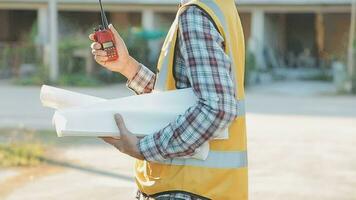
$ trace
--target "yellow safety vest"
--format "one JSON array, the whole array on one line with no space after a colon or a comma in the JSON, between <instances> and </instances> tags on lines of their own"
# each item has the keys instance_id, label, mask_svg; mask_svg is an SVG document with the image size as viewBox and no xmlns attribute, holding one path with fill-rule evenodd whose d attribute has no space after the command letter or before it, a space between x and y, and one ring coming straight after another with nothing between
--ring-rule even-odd
<instances>
[{"instance_id":1,"label":"yellow safety vest","mask_svg":"<svg viewBox=\"0 0 356 200\"><path fill-rule=\"evenodd\" d=\"M244 38L241 23L234 0L193 0L181 6L177 13L177 16L170 29L163 45L158 63L159 72L155 88L163 90L172 90L176 89L173 74L175 47L178 31L178 19L180 14L189 6L194 5L199 7L209 15L214 22L225 42L225 53L230 56L232 63L232 69L234 72L234 79L236 83L236 96L239 107L239 112L238 116L229 127L229 139L225 140L213 140L209 142L210 146L209 156L206 160L186 159L175 158L159 163L138 160L136 163L136 182L140 191L148 195L154 195L170 191L182 191L199 195L210 199L219 200L248 200L248 178L246 134L244 100L244 73L245 53Z\"/></svg>"}]
</instances>

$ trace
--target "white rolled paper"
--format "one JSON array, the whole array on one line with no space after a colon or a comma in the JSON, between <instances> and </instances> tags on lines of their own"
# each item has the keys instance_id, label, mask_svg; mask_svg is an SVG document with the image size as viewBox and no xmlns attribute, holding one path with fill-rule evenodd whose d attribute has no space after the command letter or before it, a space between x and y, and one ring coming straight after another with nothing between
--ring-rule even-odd
<instances>
[{"instance_id":1,"label":"white rolled paper","mask_svg":"<svg viewBox=\"0 0 356 200\"><path fill-rule=\"evenodd\" d=\"M52 108L57 109L62 109L79 106L88 105L94 103L95 103L107 100L101 98L83 94L66 90L46 85L43 85L41 88L40 95L40 99L42 103L43 106Z\"/></svg>"},{"instance_id":2,"label":"white rolled paper","mask_svg":"<svg viewBox=\"0 0 356 200\"><path fill-rule=\"evenodd\" d=\"M114 120L114 114L118 113L123 116L126 125L129 131L142 135L146 135L154 133L176 120L177 116L182 115L190 108L197 104L197 99L191 88L164 92L159 92L147 94L131 96L117 99L103 101L85 106L59 110L55 113L54 120L57 132L59 136L114 136L119 137L119 132ZM228 139L228 132L226 128L225 130L217 131L213 137L215 139Z\"/></svg>"},{"instance_id":3,"label":"white rolled paper","mask_svg":"<svg viewBox=\"0 0 356 200\"><path fill-rule=\"evenodd\" d=\"M154 133L176 120L177 116L182 115L190 108L196 105L198 100L191 88L164 92L155 92L148 94L138 95L110 100L105 99L44 85L41 90L40 98L43 105L57 110L54 115L53 120L58 137L69 136L89 136L93 137L104 136L111 136L120 137L119 131L114 120L114 114L118 113L122 115L128 129L139 136L143 136ZM209 150L209 143L207 142L196 150L195 154L189 158L199 159L203 160L207 158ZM213 139L228 139L228 131L225 129L216 132Z\"/></svg>"}]
</instances>

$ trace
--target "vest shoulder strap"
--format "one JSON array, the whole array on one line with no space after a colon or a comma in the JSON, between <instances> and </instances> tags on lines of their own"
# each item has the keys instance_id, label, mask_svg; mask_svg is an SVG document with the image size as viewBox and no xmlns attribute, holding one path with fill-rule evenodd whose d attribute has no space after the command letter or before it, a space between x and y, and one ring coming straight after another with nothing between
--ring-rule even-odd
<instances>
[{"instance_id":1,"label":"vest shoulder strap","mask_svg":"<svg viewBox=\"0 0 356 200\"><path fill-rule=\"evenodd\" d=\"M225 25L223 24L226 24L223 16L219 7L214 3L210 0L194 0L182 5L181 8L184 8L184 10L189 6L195 6L202 10L203 12L207 14L208 17L213 24L214 26L224 39L226 42L226 37L225 30L227 30ZM181 12L180 13L180 14L184 12L185 11Z\"/></svg>"}]
</instances>

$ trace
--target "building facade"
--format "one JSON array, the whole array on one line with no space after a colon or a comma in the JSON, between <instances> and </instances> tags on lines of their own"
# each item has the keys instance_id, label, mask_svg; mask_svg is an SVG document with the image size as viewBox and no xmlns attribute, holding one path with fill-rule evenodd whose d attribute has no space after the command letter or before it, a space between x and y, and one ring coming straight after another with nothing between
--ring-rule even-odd
<instances>
[{"instance_id":1,"label":"building facade","mask_svg":"<svg viewBox=\"0 0 356 200\"><path fill-rule=\"evenodd\" d=\"M278 68L317 68L328 67L334 59L343 60L347 54L347 44L350 25L351 0L237 0L236 4L239 11L244 29L248 51L254 55L255 64L259 69ZM0 44L20 42L30 34L34 23L37 22L37 28L36 44L50 48L51 19L49 9L49 0L0 0L0 25L2 29L0 33ZM134 1L124 0L102 0L110 21L120 29L124 29L128 27L140 27L148 31L160 29L167 29L174 18L180 0L167 0L163 1L153 0L138 0ZM59 37L76 32L83 35L100 21L98 0L57 0ZM161 42L153 39L149 44L152 57L157 56Z\"/></svg>"}]
</instances>

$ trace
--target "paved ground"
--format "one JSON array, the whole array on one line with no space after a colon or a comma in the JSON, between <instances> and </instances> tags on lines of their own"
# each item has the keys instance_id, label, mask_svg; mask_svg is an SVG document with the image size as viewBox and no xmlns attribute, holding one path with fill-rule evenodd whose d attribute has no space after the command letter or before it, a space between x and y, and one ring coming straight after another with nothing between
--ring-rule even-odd
<instances>
[{"instance_id":1,"label":"paved ground","mask_svg":"<svg viewBox=\"0 0 356 200\"><path fill-rule=\"evenodd\" d=\"M247 94L247 112L250 177L250 199L263 200L287 199L292 200L356 200L356 97L346 96L335 96L331 85L315 82L291 82L287 83L276 83L250 88ZM6 171L7 177L1 178L1 174L6 174L0 171L0 185L4 184L17 183L15 188L10 188L2 195L0 186L0 197L8 200L29 199L130 199L134 190L134 183L131 178L133 161L110 147L95 139L83 139L83 143L79 145L62 147L61 154L50 160L51 165L46 169L40 169L42 173L27 173ZM50 127L50 118L52 111L41 108L38 99L39 88L19 88L0 83L1 102L0 107L0 126L18 126L20 121L24 125L39 128ZM80 90L89 94L110 98L117 96L124 96L130 93L121 86L110 86L112 87Z\"/></svg>"}]
</instances>

